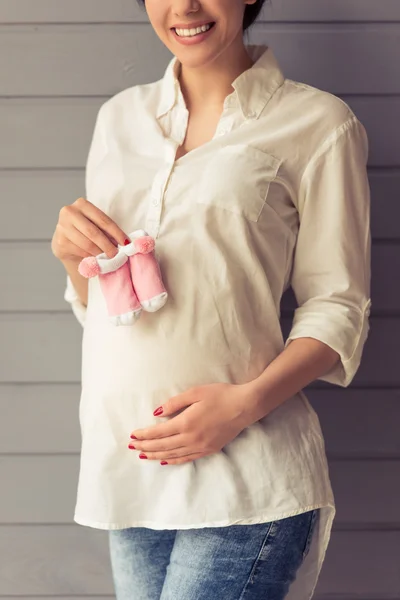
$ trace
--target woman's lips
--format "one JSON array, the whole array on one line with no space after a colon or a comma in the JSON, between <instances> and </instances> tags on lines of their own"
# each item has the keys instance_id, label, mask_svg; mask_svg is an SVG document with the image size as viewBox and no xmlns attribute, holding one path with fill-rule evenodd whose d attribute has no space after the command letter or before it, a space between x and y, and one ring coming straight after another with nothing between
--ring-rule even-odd
<instances>
[{"instance_id":1,"label":"woman's lips","mask_svg":"<svg viewBox=\"0 0 400 600\"><path fill-rule=\"evenodd\" d=\"M175 39L184 45L191 45L202 42L202 41L206 39L213 30L215 25L215 22L213 22L210 28L206 31L201 33L194 36L186 37L180 37L176 32L175 28L172 28L173 36L174 34Z\"/></svg>"}]
</instances>

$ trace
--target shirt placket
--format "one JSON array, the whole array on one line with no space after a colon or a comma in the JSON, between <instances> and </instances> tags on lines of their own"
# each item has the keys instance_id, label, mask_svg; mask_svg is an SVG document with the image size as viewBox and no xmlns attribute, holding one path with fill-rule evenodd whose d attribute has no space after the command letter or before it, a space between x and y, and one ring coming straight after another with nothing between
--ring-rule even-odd
<instances>
[{"instance_id":1,"label":"shirt placket","mask_svg":"<svg viewBox=\"0 0 400 600\"><path fill-rule=\"evenodd\" d=\"M145 229L148 234L155 238L158 236L160 226L162 206L164 193L171 170L170 165L159 170L153 180L147 213Z\"/></svg>"},{"instance_id":2,"label":"shirt placket","mask_svg":"<svg viewBox=\"0 0 400 600\"><path fill-rule=\"evenodd\" d=\"M176 153L177 149L183 142L185 138L188 122L189 114L186 108L182 106L175 106L176 113L171 115L171 128L170 135L165 138L165 160L164 165L155 175L151 189L149 204L147 212L145 228L147 233L156 239L159 234L164 196L167 189L169 180L174 167ZM235 99L232 94L224 101L224 108L217 126L213 139L227 134L232 129L234 121L234 112L236 105Z\"/></svg>"},{"instance_id":3,"label":"shirt placket","mask_svg":"<svg viewBox=\"0 0 400 600\"><path fill-rule=\"evenodd\" d=\"M176 153L178 146L182 144L185 138L188 121L188 111L184 108L175 107L175 115L171 114L171 130L165 139L165 145L164 164L154 177L151 189L145 227L147 233L156 239L159 233L161 221L161 217L164 197L174 165Z\"/></svg>"}]
</instances>

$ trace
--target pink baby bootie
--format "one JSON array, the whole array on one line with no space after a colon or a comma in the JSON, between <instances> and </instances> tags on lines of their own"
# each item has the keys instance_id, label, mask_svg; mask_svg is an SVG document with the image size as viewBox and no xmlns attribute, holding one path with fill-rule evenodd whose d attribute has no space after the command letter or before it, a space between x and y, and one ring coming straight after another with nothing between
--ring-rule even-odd
<instances>
[{"instance_id":1,"label":"pink baby bootie","mask_svg":"<svg viewBox=\"0 0 400 600\"><path fill-rule=\"evenodd\" d=\"M136 294L143 309L148 312L154 312L160 309L167 302L168 294L163 282L158 262L155 256L154 250L155 244L154 239L143 230L139 229L131 233L128 238L132 240L132 243L122 248L129 258L131 277Z\"/></svg>"},{"instance_id":2,"label":"pink baby bootie","mask_svg":"<svg viewBox=\"0 0 400 600\"><path fill-rule=\"evenodd\" d=\"M98 276L100 284L106 303L110 321L116 325L132 325L140 316L143 309L149 312L154 312L160 309L166 302L168 295L163 283L158 263L154 253L155 240L143 230L136 230L128 236L132 243L125 246L118 245L118 254L110 259L104 252L96 256L83 258L78 267L79 274L87 278Z\"/></svg>"},{"instance_id":3,"label":"pink baby bootie","mask_svg":"<svg viewBox=\"0 0 400 600\"><path fill-rule=\"evenodd\" d=\"M98 276L100 284L106 303L109 319L114 325L132 325L140 316L142 309L132 284L130 272L130 268L127 255L120 249L118 253L115 257L109 258L104 252L94 257L87 257L82 260L78 266L78 270L81 275L87 278Z\"/></svg>"}]
</instances>

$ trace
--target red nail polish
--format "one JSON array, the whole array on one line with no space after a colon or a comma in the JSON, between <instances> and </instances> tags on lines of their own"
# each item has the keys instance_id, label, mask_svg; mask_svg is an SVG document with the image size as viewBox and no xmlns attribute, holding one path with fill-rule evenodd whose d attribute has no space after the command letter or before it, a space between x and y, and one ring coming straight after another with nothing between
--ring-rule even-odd
<instances>
[{"instance_id":1,"label":"red nail polish","mask_svg":"<svg viewBox=\"0 0 400 600\"><path fill-rule=\"evenodd\" d=\"M154 416L157 416L163 413L163 409L162 407L158 407L153 413Z\"/></svg>"},{"instance_id":2,"label":"red nail polish","mask_svg":"<svg viewBox=\"0 0 400 600\"><path fill-rule=\"evenodd\" d=\"M139 458L143 459L147 459L149 457L145 456L147 455L141 454L140 453Z\"/></svg>"},{"instance_id":3,"label":"red nail polish","mask_svg":"<svg viewBox=\"0 0 400 600\"><path fill-rule=\"evenodd\" d=\"M161 464L162 465L166 465L169 463L166 461L161 461L160 465Z\"/></svg>"},{"instance_id":4,"label":"red nail polish","mask_svg":"<svg viewBox=\"0 0 400 600\"><path fill-rule=\"evenodd\" d=\"M132 434L132 435L129 436L133 439L139 439L137 437Z\"/></svg>"},{"instance_id":5,"label":"red nail polish","mask_svg":"<svg viewBox=\"0 0 400 600\"><path fill-rule=\"evenodd\" d=\"M131 243L131 242L127 237L124 242L124 245L127 245Z\"/></svg>"},{"instance_id":6,"label":"red nail polish","mask_svg":"<svg viewBox=\"0 0 400 600\"><path fill-rule=\"evenodd\" d=\"M136 449L134 445L130 444L129 445L128 447L132 449Z\"/></svg>"}]
</instances>

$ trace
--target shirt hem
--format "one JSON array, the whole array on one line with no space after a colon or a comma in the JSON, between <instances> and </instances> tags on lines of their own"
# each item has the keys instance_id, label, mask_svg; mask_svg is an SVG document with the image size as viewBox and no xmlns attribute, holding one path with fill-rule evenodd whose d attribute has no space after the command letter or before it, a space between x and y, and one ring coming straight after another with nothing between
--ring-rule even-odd
<instances>
[{"instance_id":1,"label":"shirt hem","mask_svg":"<svg viewBox=\"0 0 400 600\"><path fill-rule=\"evenodd\" d=\"M327 501L302 507L296 510L272 514L270 513L263 513L248 517L244 516L234 520L230 519L225 519L221 521L211 521L199 523L164 523L152 521L140 520L135 520L123 523L91 521L82 517L75 513L73 519L77 524L94 528L106 530L113 530L134 527L148 527L154 529L193 529L209 527L220 527L232 525L245 525L263 523L282 519L297 515L315 509L328 507L335 510L335 504Z\"/></svg>"}]
</instances>

